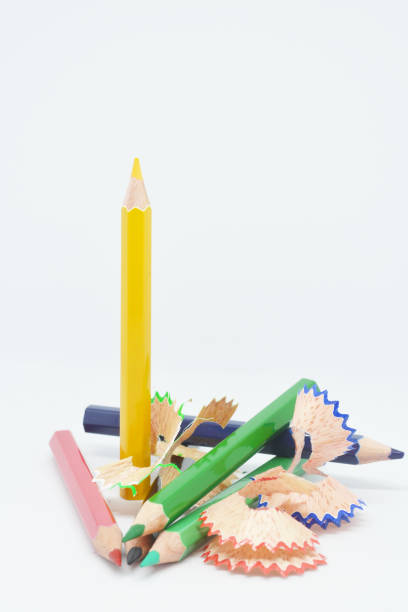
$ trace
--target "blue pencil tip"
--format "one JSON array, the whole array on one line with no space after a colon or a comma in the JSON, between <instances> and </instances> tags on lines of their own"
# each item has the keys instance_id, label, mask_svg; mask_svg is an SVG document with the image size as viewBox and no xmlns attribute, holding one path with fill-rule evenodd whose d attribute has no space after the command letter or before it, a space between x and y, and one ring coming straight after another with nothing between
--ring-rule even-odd
<instances>
[{"instance_id":1,"label":"blue pencil tip","mask_svg":"<svg viewBox=\"0 0 408 612\"><path fill-rule=\"evenodd\" d=\"M404 457L404 452L391 448L391 453L390 451L389 459L400 459Z\"/></svg>"}]
</instances>

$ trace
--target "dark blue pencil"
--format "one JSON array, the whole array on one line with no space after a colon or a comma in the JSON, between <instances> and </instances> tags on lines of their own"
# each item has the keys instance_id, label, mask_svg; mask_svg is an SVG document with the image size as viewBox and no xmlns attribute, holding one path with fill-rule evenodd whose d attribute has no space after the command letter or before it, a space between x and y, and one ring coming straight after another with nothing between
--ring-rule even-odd
<instances>
[{"instance_id":1,"label":"dark blue pencil","mask_svg":"<svg viewBox=\"0 0 408 612\"><path fill-rule=\"evenodd\" d=\"M365 437L355 435L356 441L346 453L332 461L349 464L363 464L377 461L402 458L405 453ZM91 405L85 409L83 421L84 431L91 433L119 436L119 408ZM207 422L199 425L192 436L184 443L187 445L209 447L213 447L241 426L243 422L231 420L224 429L215 423ZM290 428L287 428L264 445L259 452L282 457L294 457L295 447ZM306 435L302 458L309 458L312 448L310 437ZM180 428L180 432L193 422L195 416L185 415Z\"/></svg>"}]
</instances>

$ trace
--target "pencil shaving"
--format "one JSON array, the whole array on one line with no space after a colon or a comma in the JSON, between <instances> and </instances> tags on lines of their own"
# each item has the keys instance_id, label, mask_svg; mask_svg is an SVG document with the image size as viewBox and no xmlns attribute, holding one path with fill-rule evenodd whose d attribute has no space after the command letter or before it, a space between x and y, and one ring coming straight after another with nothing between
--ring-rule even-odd
<instances>
[{"instance_id":1,"label":"pencil shaving","mask_svg":"<svg viewBox=\"0 0 408 612\"><path fill-rule=\"evenodd\" d=\"M202 408L197 418L198 418L204 421L214 421L220 425L224 429L237 409L237 404L233 404L233 401L227 402L225 397L218 401L214 399L206 406Z\"/></svg>"},{"instance_id":2,"label":"pencil shaving","mask_svg":"<svg viewBox=\"0 0 408 612\"><path fill-rule=\"evenodd\" d=\"M349 522L354 515L355 509L363 510L365 505L363 501L358 499L352 492L339 482L331 477L327 477L317 484L315 489L310 495L306 495L296 500L288 500L285 505L285 509L292 514L292 516L309 527L316 524L325 529L330 522L340 527L342 521Z\"/></svg>"},{"instance_id":3,"label":"pencil shaving","mask_svg":"<svg viewBox=\"0 0 408 612\"><path fill-rule=\"evenodd\" d=\"M237 407L232 401L228 402L223 398L217 402L214 398L208 405L203 407L192 423L177 437L182 420L182 416L168 395L161 397L156 393L151 404L151 446L152 452L156 457L156 461L150 467L142 467L134 466L131 457L95 469L94 481L100 483L101 487L105 488L117 485L121 487L130 487L139 485L147 476L152 476L152 482L159 476L163 486L174 480L180 471L178 467L171 461L174 454L181 456L185 447L181 447L182 443L192 435L200 423L207 421L217 422L222 428L227 424ZM189 453L198 457L199 451ZM232 483L228 480L224 488Z\"/></svg>"},{"instance_id":4,"label":"pencil shaving","mask_svg":"<svg viewBox=\"0 0 408 612\"><path fill-rule=\"evenodd\" d=\"M244 487L239 493L245 497L252 497L259 495L271 497L274 494L290 494L295 493L306 494L310 494L315 490L316 485L287 471L280 467L278 467L267 471Z\"/></svg>"},{"instance_id":5,"label":"pencil shaving","mask_svg":"<svg viewBox=\"0 0 408 612\"><path fill-rule=\"evenodd\" d=\"M325 529L330 522L340 526L342 520L348 522L354 515L354 509L363 509L365 503L338 481L331 477L325 477L318 483L310 483L304 479L287 472L282 468L276 468L266 472L242 489L239 493L250 498L260 495L265 499L270 506L279 508L288 513L308 527L316 524Z\"/></svg>"},{"instance_id":6,"label":"pencil shaving","mask_svg":"<svg viewBox=\"0 0 408 612\"><path fill-rule=\"evenodd\" d=\"M93 481L99 483L102 489L103 489L118 485L122 487L128 487L135 486L147 477L152 471L151 467L140 468L133 466L132 459L133 458L129 457L122 460L102 466L96 469Z\"/></svg>"},{"instance_id":7,"label":"pencil shaving","mask_svg":"<svg viewBox=\"0 0 408 612\"><path fill-rule=\"evenodd\" d=\"M278 508L288 513L308 527L316 524L325 529L330 522L340 526L342 520L348 522L354 515L354 509L363 509L364 502L360 500L349 490L334 478L325 477L318 483L311 483L290 473L286 472L283 468L276 468L266 472L242 489L238 494L251 498L261 495L269 506Z\"/></svg>"},{"instance_id":8,"label":"pencil shaving","mask_svg":"<svg viewBox=\"0 0 408 612\"><path fill-rule=\"evenodd\" d=\"M131 457L95 469L94 481L99 483L103 489L114 486L127 487L137 486L149 476L153 475L152 483L159 475L159 468L168 461L168 453L178 433L182 417L167 393L162 398L156 393L151 403L151 449L157 460L149 467L142 467L134 466Z\"/></svg>"},{"instance_id":9,"label":"pencil shaving","mask_svg":"<svg viewBox=\"0 0 408 612\"><path fill-rule=\"evenodd\" d=\"M160 470L160 479L161 487L163 488L178 476L179 472L174 466L175 462L179 459L189 458L195 461L199 460L205 453L195 448L181 445L175 449L171 458L171 464L165 467Z\"/></svg>"},{"instance_id":10,"label":"pencil shaving","mask_svg":"<svg viewBox=\"0 0 408 612\"><path fill-rule=\"evenodd\" d=\"M225 427L233 415L237 407L238 406L231 401L227 402L225 397L217 401L214 399L207 405L202 408L191 424L187 427L185 429L177 439L174 444L169 450L172 455L175 449L193 435L198 426L202 423L207 422L215 422L223 428Z\"/></svg>"},{"instance_id":11,"label":"pencil shaving","mask_svg":"<svg viewBox=\"0 0 408 612\"><path fill-rule=\"evenodd\" d=\"M294 573L300 574L309 569L316 569L317 566L326 563L324 556L313 550L308 549L304 551L298 550L292 552L281 550L273 553L263 545L254 551L248 544L237 549L229 542L222 544L215 538L206 546L205 551L202 556L206 562L212 563L218 566L223 566L232 571L240 569L247 573L259 570L265 574L276 573L284 577Z\"/></svg>"},{"instance_id":12,"label":"pencil shaving","mask_svg":"<svg viewBox=\"0 0 408 612\"><path fill-rule=\"evenodd\" d=\"M182 421L182 417L176 409L175 405L167 394L162 398L156 393L151 403L151 450L152 454L164 458L169 448L174 441L178 432Z\"/></svg>"},{"instance_id":13,"label":"pencil shaving","mask_svg":"<svg viewBox=\"0 0 408 612\"><path fill-rule=\"evenodd\" d=\"M308 390L305 388L298 393L293 417L291 423L292 434L295 442L295 454L290 471L298 464L302 454L305 432L311 436L312 452L309 459L303 466L304 472L322 474L318 468L327 462L345 453L355 442L354 434L356 430L347 425L348 415L339 412L337 401L330 402L327 397L327 391L319 392L315 386Z\"/></svg>"},{"instance_id":14,"label":"pencil shaving","mask_svg":"<svg viewBox=\"0 0 408 612\"><path fill-rule=\"evenodd\" d=\"M325 558L314 550L318 540L315 534L283 510L270 506L250 507L247 503L248 499L245 495L268 493L267 500L270 505L271 500L286 502L293 497L301 499L315 489L314 485L300 483L301 480L281 468L276 468L264 473L240 491L209 507L201 515L202 527L208 528L208 537L215 536L207 546L203 555L205 561L220 565L225 565L230 571L241 569L247 573L258 569L265 574L273 572L286 576L292 573L302 573L307 569L314 569L319 565L325 563Z\"/></svg>"},{"instance_id":15,"label":"pencil shaving","mask_svg":"<svg viewBox=\"0 0 408 612\"><path fill-rule=\"evenodd\" d=\"M221 545L229 541L234 548L248 546L254 550L262 546L273 552L279 550L312 549L318 542L317 536L310 530L286 513L274 508L252 508L248 506L243 496L236 493L207 508L201 515L202 526L209 529L208 536L217 535Z\"/></svg>"},{"instance_id":16,"label":"pencil shaving","mask_svg":"<svg viewBox=\"0 0 408 612\"><path fill-rule=\"evenodd\" d=\"M179 445L175 450L173 455L178 457L192 459L194 462L200 459L207 453L191 446Z\"/></svg>"}]
</instances>

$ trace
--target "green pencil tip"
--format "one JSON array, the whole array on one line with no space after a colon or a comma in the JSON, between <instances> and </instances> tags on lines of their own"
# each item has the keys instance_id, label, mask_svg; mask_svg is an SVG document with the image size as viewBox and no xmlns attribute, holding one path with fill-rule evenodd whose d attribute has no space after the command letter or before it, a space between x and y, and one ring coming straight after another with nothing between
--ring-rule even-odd
<instances>
[{"instance_id":1,"label":"green pencil tip","mask_svg":"<svg viewBox=\"0 0 408 612\"><path fill-rule=\"evenodd\" d=\"M141 567L152 566L160 563L160 556L158 552L156 551L149 551L145 558L143 560L140 565Z\"/></svg>"},{"instance_id":2,"label":"green pencil tip","mask_svg":"<svg viewBox=\"0 0 408 612\"><path fill-rule=\"evenodd\" d=\"M123 538L122 542L126 542L130 540L138 537L142 535L144 531L145 527L143 524L133 524L129 529Z\"/></svg>"}]
</instances>

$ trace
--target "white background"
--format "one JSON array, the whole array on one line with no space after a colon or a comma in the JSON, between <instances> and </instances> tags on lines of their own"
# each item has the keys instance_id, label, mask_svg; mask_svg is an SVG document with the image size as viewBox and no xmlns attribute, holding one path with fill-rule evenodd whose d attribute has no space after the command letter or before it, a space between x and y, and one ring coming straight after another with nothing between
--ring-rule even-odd
<instances>
[{"instance_id":1,"label":"white background","mask_svg":"<svg viewBox=\"0 0 408 612\"><path fill-rule=\"evenodd\" d=\"M406 450L407 278L408 7L404 1L221 1L27 1L3 2L0 21L1 67L1 222L0 227L1 303L2 517L1 592L2 610L172 610L182 601L181 609L394 610L404 605L407 544L405 518L408 503L406 461L356 467L331 465L326 469L368 502L368 508L350 526L321 535L321 550L328 558L327 567L285 579L235 575L202 563L199 554L169 567L119 570L95 556L56 469L47 441L57 428L71 428L92 468L118 457L118 440L84 434L80 423L87 403L119 405L120 208L134 156L140 157L153 212L153 389L170 390L179 402L192 397L191 413L213 397L225 395L240 402L236 418L247 419L302 376L314 378L351 415L350 424L372 437ZM131 521L129 506L117 499L111 503L124 530Z\"/></svg>"}]
</instances>

